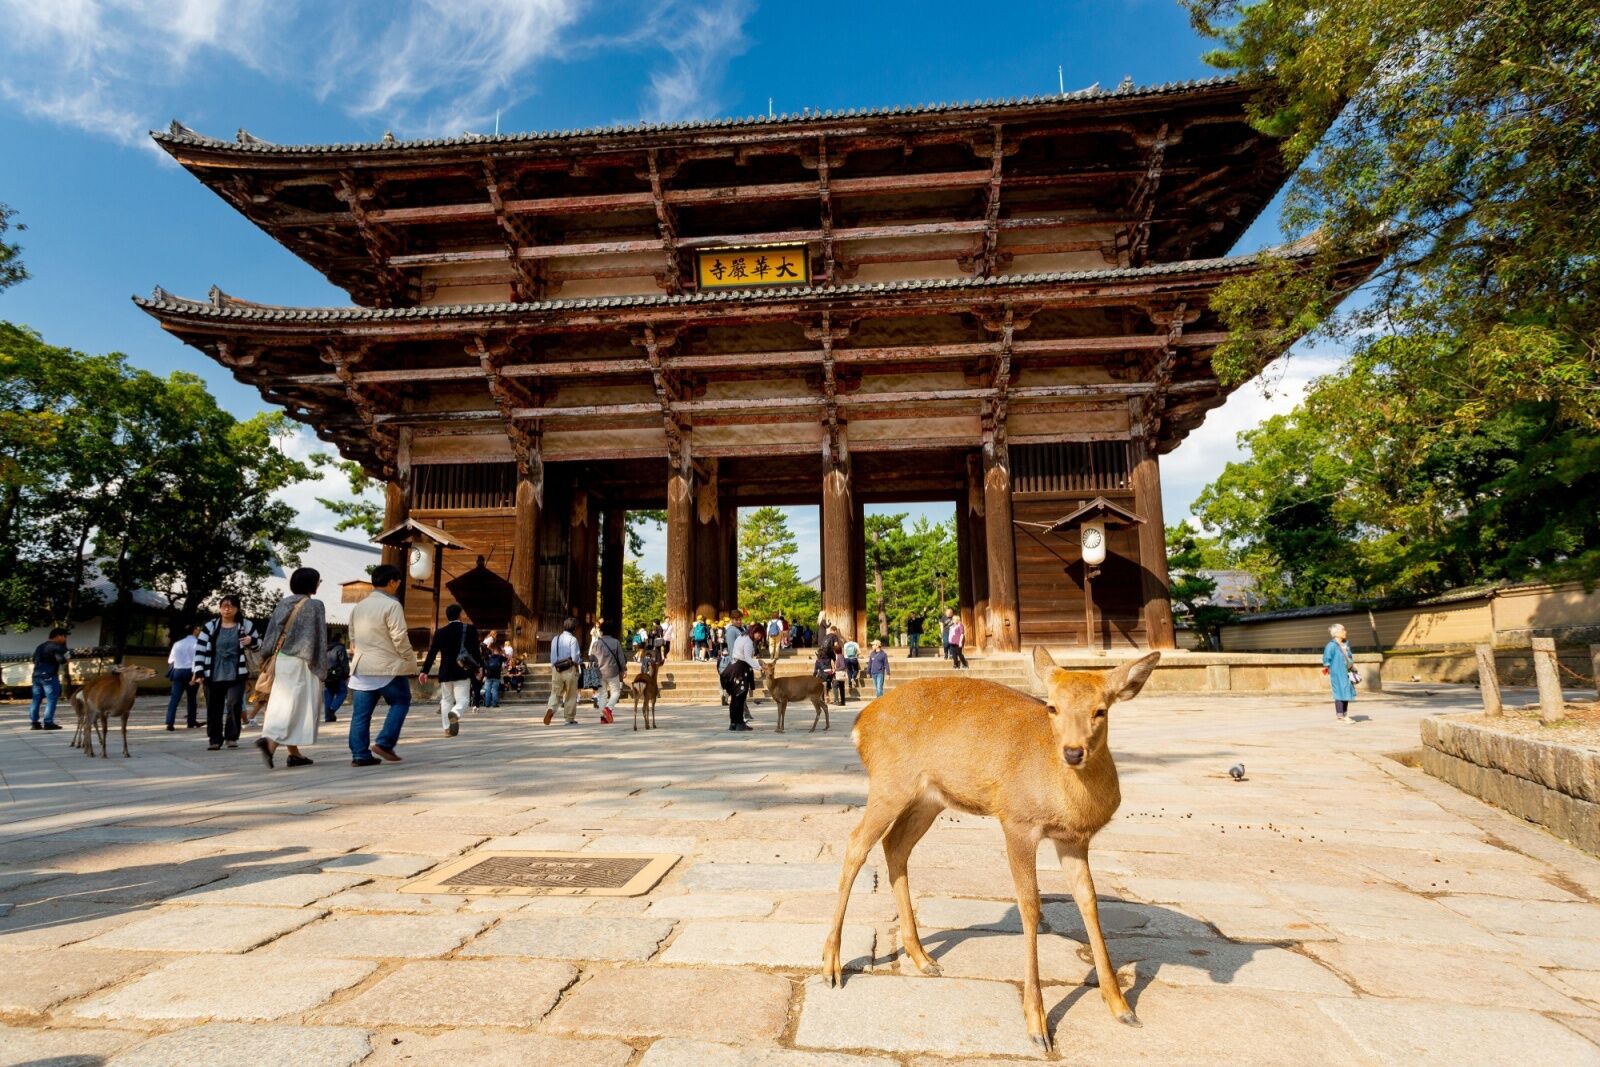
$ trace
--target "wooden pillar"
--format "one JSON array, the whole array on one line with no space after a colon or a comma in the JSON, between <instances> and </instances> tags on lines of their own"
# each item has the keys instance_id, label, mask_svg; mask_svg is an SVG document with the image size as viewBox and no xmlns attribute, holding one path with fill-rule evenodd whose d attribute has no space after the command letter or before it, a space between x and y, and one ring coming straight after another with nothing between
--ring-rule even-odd
<instances>
[{"instance_id":1,"label":"wooden pillar","mask_svg":"<svg viewBox=\"0 0 1600 1067\"><path fill-rule=\"evenodd\" d=\"M856 535L848 458L834 456L825 461L822 498L822 610L828 623L837 625L845 639L853 638L856 622L856 610L854 601L853 544Z\"/></svg>"},{"instance_id":2,"label":"wooden pillar","mask_svg":"<svg viewBox=\"0 0 1600 1067\"><path fill-rule=\"evenodd\" d=\"M1003 439L991 439L984 446L984 499L987 546L989 647L996 652L1015 652L1020 650L1019 609L1008 453Z\"/></svg>"},{"instance_id":3,"label":"wooden pillar","mask_svg":"<svg viewBox=\"0 0 1600 1067\"><path fill-rule=\"evenodd\" d=\"M722 538L721 555L723 571L717 610L718 616L726 615L739 606L738 583L738 531L737 508L725 488L719 495L719 508L721 512L719 527Z\"/></svg>"},{"instance_id":4,"label":"wooden pillar","mask_svg":"<svg viewBox=\"0 0 1600 1067\"><path fill-rule=\"evenodd\" d=\"M568 605L578 624L577 637L585 648L598 608L598 547L596 515L592 513L593 500L586 489L575 485L572 490Z\"/></svg>"},{"instance_id":5,"label":"wooden pillar","mask_svg":"<svg viewBox=\"0 0 1600 1067\"><path fill-rule=\"evenodd\" d=\"M853 628L852 634L857 641L865 644L868 631L867 622L865 527L864 503L857 496L854 506L850 546L852 575L851 588Z\"/></svg>"},{"instance_id":6,"label":"wooden pillar","mask_svg":"<svg viewBox=\"0 0 1600 1067\"><path fill-rule=\"evenodd\" d=\"M719 505L716 460L706 462L707 474L695 485L694 560L693 615L711 622L717 618L719 602L722 598L721 588L726 569L724 560L725 542L721 528L722 511Z\"/></svg>"},{"instance_id":7,"label":"wooden pillar","mask_svg":"<svg viewBox=\"0 0 1600 1067\"><path fill-rule=\"evenodd\" d=\"M669 463L666 574L666 614L673 631L670 659L686 661L691 658L691 643L686 639L692 625L692 580L694 573L694 505L691 468L686 457L673 456Z\"/></svg>"},{"instance_id":8,"label":"wooden pillar","mask_svg":"<svg viewBox=\"0 0 1600 1067\"><path fill-rule=\"evenodd\" d=\"M1135 511L1145 520L1138 529L1146 633L1150 649L1175 649L1175 630L1170 602L1164 519L1158 461L1149 439L1135 439L1131 445L1134 462L1132 481Z\"/></svg>"},{"instance_id":9,"label":"wooden pillar","mask_svg":"<svg viewBox=\"0 0 1600 1067\"><path fill-rule=\"evenodd\" d=\"M533 656L537 651L537 597L536 588L539 516L538 492L534 479L522 474L517 482L514 504L514 527L510 574L513 595L512 630L514 648Z\"/></svg>"},{"instance_id":10,"label":"wooden pillar","mask_svg":"<svg viewBox=\"0 0 1600 1067\"><path fill-rule=\"evenodd\" d=\"M966 500L957 505L966 515L968 542L966 559L973 590L973 646L984 651L989 648L989 610L987 542L981 457L976 453L968 456L968 490Z\"/></svg>"},{"instance_id":11,"label":"wooden pillar","mask_svg":"<svg viewBox=\"0 0 1600 1067\"><path fill-rule=\"evenodd\" d=\"M402 524L409 518L412 505L414 484L411 463L411 431L402 427L398 437L394 479L388 482L385 488L384 531L390 530ZM407 549L402 545L389 546L382 546L380 562L397 567L401 570L401 583L397 598L403 605L409 583L409 564Z\"/></svg>"},{"instance_id":12,"label":"wooden pillar","mask_svg":"<svg viewBox=\"0 0 1600 1067\"><path fill-rule=\"evenodd\" d=\"M600 615L606 622L615 636L622 637L623 581L626 535L626 513L622 507L614 503L608 503L604 513L602 530L601 565Z\"/></svg>"}]
</instances>

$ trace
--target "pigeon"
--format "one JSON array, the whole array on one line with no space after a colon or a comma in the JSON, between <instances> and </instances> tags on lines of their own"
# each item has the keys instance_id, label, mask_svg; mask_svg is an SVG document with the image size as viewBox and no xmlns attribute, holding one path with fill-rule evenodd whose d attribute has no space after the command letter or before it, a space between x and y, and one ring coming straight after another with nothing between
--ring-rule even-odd
<instances>
[{"instance_id":1,"label":"pigeon","mask_svg":"<svg viewBox=\"0 0 1600 1067\"><path fill-rule=\"evenodd\" d=\"M1240 781L1244 780L1245 774L1245 767L1241 762L1231 767L1228 772L1231 778L1235 781Z\"/></svg>"}]
</instances>

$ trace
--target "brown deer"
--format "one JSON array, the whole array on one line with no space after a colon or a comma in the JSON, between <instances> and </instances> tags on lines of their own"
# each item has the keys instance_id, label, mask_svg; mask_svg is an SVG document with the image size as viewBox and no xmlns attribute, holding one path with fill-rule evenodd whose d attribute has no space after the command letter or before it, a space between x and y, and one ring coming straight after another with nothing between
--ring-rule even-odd
<instances>
[{"instance_id":1,"label":"brown deer","mask_svg":"<svg viewBox=\"0 0 1600 1067\"><path fill-rule=\"evenodd\" d=\"M94 754L94 734L98 726L102 758L108 758L107 736L110 716L120 717L124 757L130 757L127 738L127 723L139 683L155 676L155 671L145 666L122 666L88 680L72 694L70 701L77 713L78 728L74 738L75 746L81 740L81 746L86 755L92 758Z\"/></svg>"},{"instance_id":2,"label":"brown deer","mask_svg":"<svg viewBox=\"0 0 1600 1067\"><path fill-rule=\"evenodd\" d=\"M790 702L809 701L816 710L811 732L815 732L818 722L822 721L825 732L831 727L824 682L820 679L810 675L776 678L775 673L777 663L776 659L770 661L761 661L761 680L765 694L776 703L777 717L775 732L785 732L785 720L786 708Z\"/></svg>"},{"instance_id":3,"label":"brown deer","mask_svg":"<svg viewBox=\"0 0 1600 1067\"><path fill-rule=\"evenodd\" d=\"M1158 652L1107 671L1069 671L1058 668L1044 648L1033 650L1034 668L1048 695L1043 702L994 682L967 678L920 679L900 687L861 710L852 736L869 776L867 807L848 843L833 924L823 951L823 976L833 985L842 982L840 954L841 933L851 886L869 851L880 839L896 898L905 953L924 975L941 973L919 940L907 878L908 854L945 808L998 818L1004 833L1026 944L1025 1022L1035 1044L1048 1052L1050 1041L1039 983L1036 936L1041 912L1035 861L1041 840L1051 840L1070 882L1092 949L1100 992L1113 1016L1125 1024L1140 1025L1122 993L1105 946L1087 854L1090 838L1112 818L1120 802L1118 776L1108 744L1108 708L1137 694L1160 659Z\"/></svg>"},{"instance_id":4,"label":"brown deer","mask_svg":"<svg viewBox=\"0 0 1600 1067\"><path fill-rule=\"evenodd\" d=\"M659 685L658 678L661 662L658 657L651 657L646 665L641 666L638 674L630 685L634 700L634 731L639 730L639 714L642 701L644 712L645 730L656 729L656 706L659 696Z\"/></svg>"}]
</instances>

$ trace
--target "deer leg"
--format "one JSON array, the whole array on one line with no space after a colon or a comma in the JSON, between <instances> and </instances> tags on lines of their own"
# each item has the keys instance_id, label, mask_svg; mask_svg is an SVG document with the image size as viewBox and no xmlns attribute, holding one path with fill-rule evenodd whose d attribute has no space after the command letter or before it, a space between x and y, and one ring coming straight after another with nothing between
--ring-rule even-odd
<instances>
[{"instance_id":1,"label":"deer leg","mask_svg":"<svg viewBox=\"0 0 1600 1067\"><path fill-rule=\"evenodd\" d=\"M633 729L636 733L639 728L640 695L638 689L633 689L634 703L634 712Z\"/></svg>"},{"instance_id":2,"label":"deer leg","mask_svg":"<svg viewBox=\"0 0 1600 1067\"><path fill-rule=\"evenodd\" d=\"M831 930L825 943L823 957L823 975L831 987L842 984L842 970L839 958L843 926L851 889L862 865L873 847L905 809L906 804L880 800L870 796L870 785L868 803L860 822L850 836L842 866L839 888L839 894Z\"/></svg>"},{"instance_id":3,"label":"deer leg","mask_svg":"<svg viewBox=\"0 0 1600 1067\"><path fill-rule=\"evenodd\" d=\"M1097 899L1087 856L1087 847L1058 841L1056 845L1059 860L1072 885L1073 894L1085 926L1095 964L1100 992L1112 1015L1125 1024L1135 1026L1141 1025L1122 992L1106 947L1098 913Z\"/></svg>"},{"instance_id":4,"label":"deer leg","mask_svg":"<svg viewBox=\"0 0 1600 1067\"><path fill-rule=\"evenodd\" d=\"M822 717L823 723L823 728L826 733L831 727L831 718L825 696L823 698L814 698L814 703Z\"/></svg>"},{"instance_id":5,"label":"deer leg","mask_svg":"<svg viewBox=\"0 0 1600 1067\"><path fill-rule=\"evenodd\" d=\"M131 754L129 750L127 732L128 716L125 714L120 718L122 742L125 758L130 758Z\"/></svg>"},{"instance_id":6,"label":"deer leg","mask_svg":"<svg viewBox=\"0 0 1600 1067\"><path fill-rule=\"evenodd\" d=\"M1026 976L1023 997L1024 1014L1030 1038L1042 1050L1049 1051L1051 1045L1039 979L1037 940L1041 908L1038 888L1036 863L1039 837L1030 827L1003 825L1009 862L1014 881L1025 943Z\"/></svg>"},{"instance_id":7,"label":"deer leg","mask_svg":"<svg viewBox=\"0 0 1600 1067\"><path fill-rule=\"evenodd\" d=\"M785 724L787 701L779 699L775 697L776 709L777 707L775 732L781 733L785 732Z\"/></svg>"},{"instance_id":8,"label":"deer leg","mask_svg":"<svg viewBox=\"0 0 1600 1067\"><path fill-rule=\"evenodd\" d=\"M905 952L921 973L932 977L942 974L938 964L929 957L919 937L907 875L909 854L941 813L943 806L935 801L925 800L901 813L884 838L882 844L887 870L894 890L900 921L901 940Z\"/></svg>"},{"instance_id":9,"label":"deer leg","mask_svg":"<svg viewBox=\"0 0 1600 1067\"><path fill-rule=\"evenodd\" d=\"M108 740L109 724L109 714L104 714L98 719L99 725L101 752L101 758L109 758Z\"/></svg>"}]
</instances>

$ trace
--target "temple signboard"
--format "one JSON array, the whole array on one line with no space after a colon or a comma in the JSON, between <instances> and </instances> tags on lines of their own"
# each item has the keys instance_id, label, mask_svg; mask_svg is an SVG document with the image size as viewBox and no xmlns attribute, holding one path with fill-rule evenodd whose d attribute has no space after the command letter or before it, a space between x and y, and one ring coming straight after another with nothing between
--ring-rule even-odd
<instances>
[{"instance_id":1,"label":"temple signboard","mask_svg":"<svg viewBox=\"0 0 1600 1067\"><path fill-rule=\"evenodd\" d=\"M696 252L696 278L699 289L789 286L807 285L811 282L808 246L798 245L747 247L725 247L701 250Z\"/></svg>"}]
</instances>

